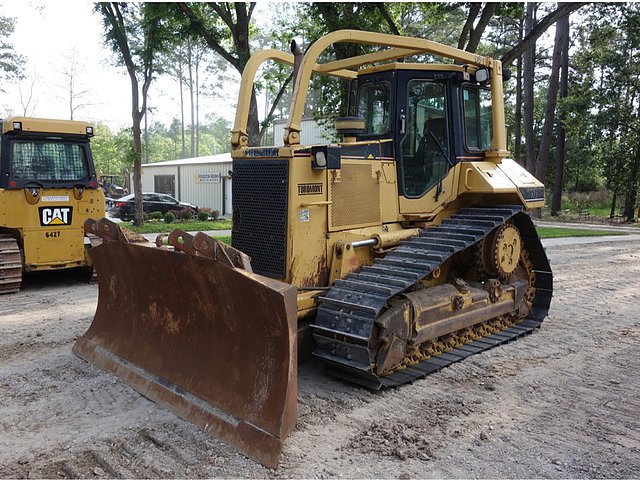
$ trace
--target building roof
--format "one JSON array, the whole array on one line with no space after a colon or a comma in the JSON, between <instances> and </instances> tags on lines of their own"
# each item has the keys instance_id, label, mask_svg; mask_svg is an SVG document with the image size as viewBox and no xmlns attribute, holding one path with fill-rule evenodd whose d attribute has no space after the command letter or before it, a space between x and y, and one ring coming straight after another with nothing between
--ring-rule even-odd
<instances>
[{"instance_id":1,"label":"building roof","mask_svg":"<svg viewBox=\"0 0 640 480\"><path fill-rule=\"evenodd\" d=\"M167 166L189 165L194 164L228 163L232 163L231 153L221 153L223 154L205 156L161 162L158 162L142 164L142 167Z\"/></svg>"}]
</instances>

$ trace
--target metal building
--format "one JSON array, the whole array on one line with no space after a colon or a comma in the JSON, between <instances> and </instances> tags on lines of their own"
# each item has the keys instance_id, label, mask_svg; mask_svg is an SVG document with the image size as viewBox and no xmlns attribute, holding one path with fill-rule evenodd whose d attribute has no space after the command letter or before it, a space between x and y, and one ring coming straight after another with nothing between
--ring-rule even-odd
<instances>
[{"instance_id":1,"label":"metal building","mask_svg":"<svg viewBox=\"0 0 640 480\"><path fill-rule=\"evenodd\" d=\"M229 173L232 169L232 161L230 153L146 164L142 164L142 186L143 192L153 192L169 194L181 201L195 204L199 207L205 207L220 211L220 215L232 215L232 181Z\"/></svg>"},{"instance_id":2,"label":"metal building","mask_svg":"<svg viewBox=\"0 0 640 480\"><path fill-rule=\"evenodd\" d=\"M331 143L332 139L335 135L335 130L325 127L315 122L313 118L303 118L301 124L301 138L300 143L303 145L309 145L326 144ZM274 145L282 145L284 136L284 130L288 122L287 118L273 121Z\"/></svg>"}]
</instances>

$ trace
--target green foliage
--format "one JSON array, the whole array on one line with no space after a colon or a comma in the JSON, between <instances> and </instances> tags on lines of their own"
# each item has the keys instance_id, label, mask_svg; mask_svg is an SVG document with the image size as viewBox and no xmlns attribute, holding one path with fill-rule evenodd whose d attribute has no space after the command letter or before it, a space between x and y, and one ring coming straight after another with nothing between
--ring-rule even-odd
<instances>
[{"instance_id":1,"label":"green foliage","mask_svg":"<svg viewBox=\"0 0 640 480\"><path fill-rule=\"evenodd\" d=\"M136 195L139 199L142 157L141 138L141 121L147 113L147 102L149 89L156 74L161 72L161 65L157 61L158 52L172 48L177 39L173 25L166 17L166 4L154 3L103 2L95 4L95 10L101 14L104 26L106 44L113 50L117 64L124 66L130 79L132 93L131 98L133 164ZM134 222L140 226L143 222L143 213L139 201L135 208Z\"/></svg>"},{"instance_id":2,"label":"green foliage","mask_svg":"<svg viewBox=\"0 0 640 480\"><path fill-rule=\"evenodd\" d=\"M180 228L187 231L205 231L226 230L231 229L233 223L229 220L217 221L208 221L202 222L194 220L189 220L180 223ZM129 225L126 227L139 234L154 233L167 233L176 228L176 225L170 222L168 224L165 220L165 223L151 223L141 226Z\"/></svg>"},{"instance_id":3,"label":"green foliage","mask_svg":"<svg viewBox=\"0 0 640 480\"><path fill-rule=\"evenodd\" d=\"M588 161L582 163L598 165L606 180L606 187L625 196L630 207L635 204L640 178L640 65L636 60L640 54L640 5L631 4L594 4L579 31L581 47L574 56L575 72L570 103L573 113L569 113L568 130L581 139ZM608 22L602 22L602 18L607 18Z\"/></svg>"},{"instance_id":4,"label":"green foliage","mask_svg":"<svg viewBox=\"0 0 640 480\"><path fill-rule=\"evenodd\" d=\"M150 216L151 218L152 219L158 221L164 218L162 212L158 211L154 211L156 212L152 212Z\"/></svg>"},{"instance_id":5,"label":"green foliage","mask_svg":"<svg viewBox=\"0 0 640 480\"><path fill-rule=\"evenodd\" d=\"M601 190L586 192L570 192L562 195L561 210L568 210L573 213L579 212L585 209L592 211L610 208L611 198L611 192L602 188Z\"/></svg>"},{"instance_id":6,"label":"green foliage","mask_svg":"<svg viewBox=\"0 0 640 480\"><path fill-rule=\"evenodd\" d=\"M219 211L206 207L202 207L204 208L201 208L199 213L202 213L207 215L206 219L210 219L214 221L216 221L219 217ZM200 215L198 215L198 218L200 218Z\"/></svg>"},{"instance_id":7,"label":"green foliage","mask_svg":"<svg viewBox=\"0 0 640 480\"><path fill-rule=\"evenodd\" d=\"M544 227L537 227L536 230L541 239L553 238L576 237L593 237L598 236L621 235L625 235L625 232L618 232L581 229L566 228Z\"/></svg>"},{"instance_id":8,"label":"green foliage","mask_svg":"<svg viewBox=\"0 0 640 480\"><path fill-rule=\"evenodd\" d=\"M192 218L193 214L193 213L192 209L188 208L184 208L179 211L178 217L182 220L188 220Z\"/></svg>"},{"instance_id":9,"label":"green foliage","mask_svg":"<svg viewBox=\"0 0 640 480\"><path fill-rule=\"evenodd\" d=\"M149 126L147 135L148 141L148 158L150 163L186 158L190 157L190 152L187 147L184 158L182 152L182 145L180 119L175 118L169 127L157 122ZM199 156L219 154L230 151L230 122L215 114L208 114L205 121L199 125ZM187 130L190 125L186 125ZM145 150L145 159L147 154Z\"/></svg>"},{"instance_id":10,"label":"green foliage","mask_svg":"<svg viewBox=\"0 0 640 480\"><path fill-rule=\"evenodd\" d=\"M230 236L225 236L215 237L216 239L217 240L228 245L231 245L231 236L229 235Z\"/></svg>"},{"instance_id":11,"label":"green foliage","mask_svg":"<svg viewBox=\"0 0 640 480\"><path fill-rule=\"evenodd\" d=\"M133 155L132 133L130 128L123 129L114 135L106 125L100 123L96 125L95 135L91 140L91 148L97 171L101 171L105 174L120 174L124 168L132 168L134 153Z\"/></svg>"},{"instance_id":12,"label":"green foliage","mask_svg":"<svg viewBox=\"0 0 640 480\"><path fill-rule=\"evenodd\" d=\"M12 80L16 78L20 78L23 70L25 61L24 57L15 53L14 47L7 39L13 34L15 27L15 18L10 17L0 16L0 77L7 81ZM3 87L0 86L0 91L5 91Z\"/></svg>"},{"instance_id":13,"label":"green foliage","mask_svg":"<svg viewBox=\"0 0 640 480\"><path fill-rule=\"evenodd\" d=\"M170 212L168 212L164 214L164 222L168 224L169 224L175 221L176 217L174 213Z\"/></svg>"},{"instance_id":14,"label":"green foliage","mask_svg":"<svg viewBox=\"0 0 640 480\"><path fill-rule=\"evenodd\" d=\"M106 125L99 123L96 127L96 133L90 142L96 170L106 174L121 174L125 168L132 170L134 155L131 128L125 128L114 134ZM147 137L149 141L148 147L143 145L144 157L146 159L146 148L148 148L149 163L173 160L182 158L179 119L175 119L169 127L157 122L149 126ZM206 122L200 125L200 155L210 155L229 152L230 125L228 121L214 114L206 115Z\"/></svg>"},{"instance_id":15,"label":"green foliage","mask_svg":"<svg viewBox=\"0 0 640 480\"><path fill-rule=\"evenodd\" d=\"M209 213L205 211L201 210L200 210L197 215L197 220L202 221L207 221L209 218Z\"/></svg>"}]
</instances>

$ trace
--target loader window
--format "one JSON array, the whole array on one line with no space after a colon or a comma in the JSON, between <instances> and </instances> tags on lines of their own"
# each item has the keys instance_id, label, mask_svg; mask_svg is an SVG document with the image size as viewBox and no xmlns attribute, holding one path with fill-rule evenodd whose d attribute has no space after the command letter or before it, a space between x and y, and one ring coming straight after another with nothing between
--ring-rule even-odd
<instances>
[{"instance_id":1,"label":"loader window","mask_svg":"<svg viewBox=\"0 0 640 480\"><path fill-rule=\"evenodd\" d=\"M465 135L466 147L471 150L486 150L490 147L492 136L492 116L490 91L486 89L482 89L471 87L465 87L463 91L464 99Z\"/></svg>"},{"instance_id":2,"label":"loader window","mask_svg":"<svg viewBox=\"0 0 640 480\"><path fill-rule=\"evenodd\" d=\"M449 142L447 122L447 106L445 88L445 84L424 80L411 80L408 85L408 91L405 135L402 140L402 153L404 194L408 197L419 197L434 186L448 171L450 167L449 154Z\"/></svg>"},{"instance_id":3,"label":"loader window","mask_svg":"<svg viewBox=\"0 0 640 480\"><path fill-rule=\"evenodd\" d=\"M25 180L37 180L47 182L83 181L89 178L88 163L84 146L73 143L37 141L26 141L19 140L11 142L10 152L11 158L10 162L12 175L17 178Z\"/></svg>"},{"instance_id":4,"label":"loader window","mask_svg":"<svg viewBox=\"0 0 640 480\"><path fill-rule=\"evenodd\" d=\"M389 113L390 107L390 86L388 82L380 82L378 83L369 83L361 86L358 93L357 116L361 117L365 119L365 135L382 135L390 132L390 117Z\"/></svg>"}]
</instances>

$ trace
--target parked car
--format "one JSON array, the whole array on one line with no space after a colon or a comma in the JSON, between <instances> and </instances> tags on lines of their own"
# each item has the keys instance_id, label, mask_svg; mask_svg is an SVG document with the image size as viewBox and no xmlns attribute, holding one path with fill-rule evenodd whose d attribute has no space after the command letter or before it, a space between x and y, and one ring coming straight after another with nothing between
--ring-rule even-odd
<instances>
[{"instance_id":1,"label":"parked car","mask_svg":"<svg viewBox=\"0 0 640 480\"><path fill-rule=\"evenodd\" d=\"M198 215L198 207L192 204L179 201L169 195L157 193L143 193L143 209L145 213L160 212L164 214L170 211L180 211L186 208L191 210L192 216ZM119 218L125 221L131 220L133 216L135 199L134 194L130 194L118 199L113 200L112 206L108 209L108 213L113 217Z\"/></svg>"}]
</instances>

